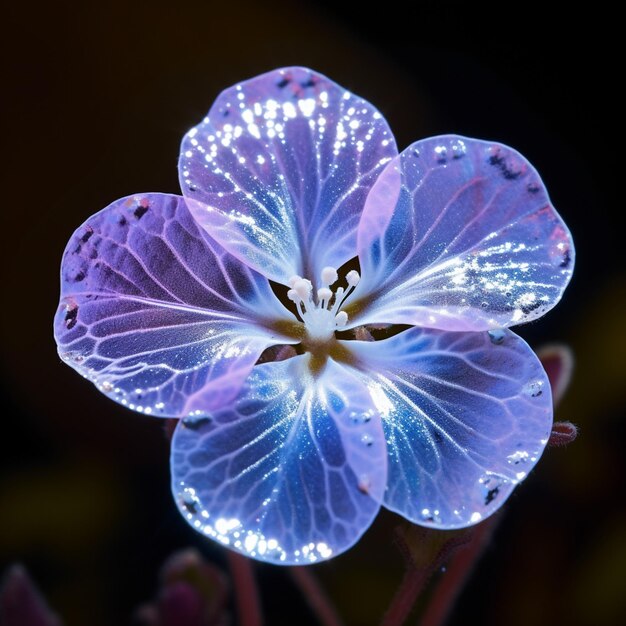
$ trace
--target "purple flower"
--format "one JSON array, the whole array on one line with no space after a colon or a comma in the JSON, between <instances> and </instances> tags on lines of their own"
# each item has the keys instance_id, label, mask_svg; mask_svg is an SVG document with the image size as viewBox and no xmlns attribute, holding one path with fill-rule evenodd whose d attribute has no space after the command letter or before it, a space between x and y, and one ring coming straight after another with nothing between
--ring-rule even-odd
<instances>
[{"instance_id":1,"label":"purple flower","mask_svg":"<svg viewBox=\"0 0 626 626\"><path fill-rule=\"evenodd\" d=\"M205 119L183 137L179 167L183 196L151 193L120 199L90 218L72 237L63 258L61 303L54 326L61 357L115 401L144 414L180 418L172 442L172 488L183 516L199 532L249 556L274 563L309 563L329 558L354 545L383 505L415 523L446 530L477 523L497 510L539 459L551 431L552 407L549 382L535 354L507 327L538 318L558 302L572 274L574 252L569 232L551 204L538 174L520 154L502 145L451 135L418 141L399 154L386 121L372 105L309 69L287 68L265 74L223 91ZM267 348L294 345L293 358L267 362ZM386 338L366 342L382 327Z\"/></svg>"}]
</instances>

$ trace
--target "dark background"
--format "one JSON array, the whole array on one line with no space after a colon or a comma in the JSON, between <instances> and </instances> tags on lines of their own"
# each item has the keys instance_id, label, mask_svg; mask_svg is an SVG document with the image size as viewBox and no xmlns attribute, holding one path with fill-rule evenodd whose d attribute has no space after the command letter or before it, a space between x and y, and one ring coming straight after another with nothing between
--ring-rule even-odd
<instances>
[{"instance_id":1,"label":"dark background","mask_svg":"<svg viewBox=\"0 0 626 626\"><path fill-rule=\"evenodd\" d=\"M493 625L616 624L626 611L623 577L626 570L625 435L624 407L626 335L623 327L626 298L623 231L621 227L624 141L622 104L615 88L623 79L617 18L590 4L579 14L570 8L550 21L539 6L506 4L466 8L421 1L408 13L395 3L384 3L372 14L358 4L277 0L212 3L204 1L127 3L117 0L107 3L49 3L4 9L2 47L2 270L0 489L0 571L13 561L23 561L67 626L128 624L134 607L155 595L159 565L173 550L193 544L220 566L226 564L220 550L202 541L179 517L169 496L168 443L160 422L122 410L59 361L52 336L52 319L58 299L58 267L67 238L87 217L120 196L143 191L178 191L176 163L181 135L201 118L221 89L272 68L294 64L310 65L373 103L386 115L401 147L423 136L453 132L507 143L522 152L540 171L555 205L572 230L577 249L576 273L562 303L544 319L517 330L535 347L555 341L570 344L577 360L571 388L555 417L576 422L582 434L568 449L550 449L534 473L506 504L493 542L460 600L452 623ZM385 513L351 552L315 569L350 626L376 624L400 580L403 566L390 535L400 519ZM308 623L307 610L282 569L258 566L268 625Z\"/></svg>"}]
</instances>

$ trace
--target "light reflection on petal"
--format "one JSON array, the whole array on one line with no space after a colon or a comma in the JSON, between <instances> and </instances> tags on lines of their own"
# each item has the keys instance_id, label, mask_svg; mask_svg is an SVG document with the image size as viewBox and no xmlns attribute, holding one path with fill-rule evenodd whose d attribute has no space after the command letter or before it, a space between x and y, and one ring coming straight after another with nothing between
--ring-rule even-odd
<instances>
[{"instance_id":1,"label":"light reflection on petal","mask_svg":"<svg viewBox=\"0 0 626 626\"><path fill-rule=\"evenodd\" d=\"M455 136L442 136L415 142L388 165L369 195L363 213L358 239L362 278L354 298L364 298L365 309L351 320L353 324L376 323L412 324L448 330L483 330L519 324L541 316L558 302L571 277L574 263L574 250L569 231L551 205L546 191L536 171L519 153L503 145Z\"/></svg>"},{"instance_id":2,"label":"light reflection on petal","mask_svg":"<svg viewBox=\"0 0 626 626\"><path fill-rule=\"evenodd\" d=\"M112 398L132 410L160 417L205 413L233 398L263 350L274 343L294 342L271 329L271 323L296 321L274 296L266 279L243 265L210 240L194 222L182 197L163 194L142 194L120 199L90 218L72 236L63 257L61 302L54 323L60 357Z\"/></svg>"},{"instance_id":3,"label":"light reflection on petal","mask_svg":"<svg viewBox=\"0 0 626 626\"><path fill-rule=\"evenodd\" d=\"M308 354L285 361L270 363L255 367L236 404L213 415L211 419L180 421L172 442L172 489L185 519L200 532L253 558L280 564L304 564L323 560L342 552L356 542L375 517L386 486L386 451L381 425L366 388L355 376L333 361L328 362L324 373L315 378L310 374Z\"/></svg>"},{"instance_id":4,"label":"light reflection on petal","mask_svg":"<svg viewBox=\"0 0 626 626\"><path fill-rule=\"evenodd\" d=\"M253 78L224 91L218 98L203 122L189 131L183 140L179 166L181 187L198 222L231 253L272 280L285 284L295 274L316 280L324 266L339 267L356 255L356 233L362 208L369 190L387 162L397 154L394 139L385 120L372 105L319 74L307 69L294 67L278 70Z\"/></svg>"},{"instance_id":5,"label":"light reflection on petal","mask_svg":"<svg viewBox=\"0 0 626 626\"><path fill-rule=\"evenodd\" d=\"M526 477L541 455L551 431L552 409L549 383L538 359L523 340L506 329L495 339L486 332L464 333L412 328L389 339L377 342L349 342L352 353L358 359L371 394L381 411L389 458L388 486L383 504L388 508L419 524L445 529L464 527L487 517L501 506L517 484Z\"/></svg>"}]
</instances>

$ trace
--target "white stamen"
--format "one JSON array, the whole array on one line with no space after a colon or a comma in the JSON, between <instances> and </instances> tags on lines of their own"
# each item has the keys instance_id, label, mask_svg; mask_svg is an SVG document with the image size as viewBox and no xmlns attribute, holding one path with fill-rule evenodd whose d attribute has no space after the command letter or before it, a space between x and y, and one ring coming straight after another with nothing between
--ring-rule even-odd
<instances>
[{"instance_id":1,"label":"white stamen","mask_svg":"<svg viewBox=\"0 0 626 626\"><path fill-rule=\"evenodd\" d=\"M349 288L339 287L335 292L328 287L339 280L336 268L326 267L321 271L321 280L322 286L318 288L314 298L312 282L307 279L297 276L291 277L288 282L291 287L287 292L287 296L296 306L298 315L305 325L309 343L324 343L331 339L335 330L342 329L347 325L348 319L347 313L339 310L352 292L360 277L356 271L349 272L346 278Z\"/></svg>"},{"instance_id":2,"label":"white stamen","mask_svg":"<svg viewBox=\"0 0 626 626\"><path fill-rule=\"evenodd\" d=\"M335 322L336 326L340 328L345 326L346 325L348 320L348 316L346 312L344 311L340 311L335 317Z\"/></svg>"},{"instance_id":3,"label":"white stamen","mask_svg":"<svg viewBox=\"0 0 626 626\"><path fill-rule=\"evenodd\" d=\"M329 286L335 283L338 279L338 273L336 269L332 267L328 266L322 269L321 276L321 281L324 286Z\"/></svg>"},{"instance_id":4,"label":"white stamen","mask_svg":"<svg viewBox=\"0 0 626 626\"><path fill-rule=\"evenodd\" d=\"M317 293L318 301L320 303L324 301L328 302L332 296L332 292L328 287L325 287L318 289Z\"/></svg>"},{"instance_id":5,"label":"white stamen","mask_svg":"<svg viewBox=\"0 0 626 626\"><path fill-rule=\"evenodd\" d=\"M302 300L308 300L310 295L312 291L312 285L310 281L305 279L300 279L293 284L293 289L295 290Z\"/></svg>"},{"instance_id":6,"label":"white stamen","mask_svg":"<svg viewBox=\"0 0 626 626\"><path fill-rule=\"evenodd\" d=\"M343 287L339 287L336 292L335 297L335 301L333 307L331 311L335 314L338 312L341 305L343 301L344 288Z\"/></svg>"},{"instance_id":7,"label":"white stamen","mask_svg":"<svg viewBox=\"0 0 626 626\"><path fill-rule=\"evenodd\" d=\"M354 287L358 284L360 280L360 276L358 272L356 270L352 270L347 273L346 278L347 283L350 287Z\"/></svg>"}]
</instances>

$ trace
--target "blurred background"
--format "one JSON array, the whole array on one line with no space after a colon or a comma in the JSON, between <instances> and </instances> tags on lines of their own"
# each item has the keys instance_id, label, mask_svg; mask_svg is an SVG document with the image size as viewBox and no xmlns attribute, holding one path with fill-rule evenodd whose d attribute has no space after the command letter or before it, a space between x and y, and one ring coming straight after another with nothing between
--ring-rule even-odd
<instances>
[{"instance_id":1,"label":"blurred background","mask_svg":"<svg viewBox=\"0 0 626 626\"><path fill-rule=\"evenodd\" d=\"M545 318L517 330L534 347L561 341L571 346L576 360L573 382L555 417L577 423L581 436L568 448L548 450L536 470L505 506L492 541L449 623L494 625L617 624L626 612L626 516L625 491L626 291L622 218L623 107L615 85L624 78L617 64L620 42L613 18L590 5L579 15L571 8L552 22L527 3L489 9L422 1L406 14L397 3L383 3L372 13L359 4L301 0L149 2L106 2L12 4L3 10L2 64L3 182L1 265L3 295L1 337L0 572L16 560L24 564L67 626L129 625L135 607L156 595L159 565L176 549L195 545L209 561L227 568L223 552L200 538L180 519L169 494L168 442L161 422L127 412L97 392L57 357L51 324L58 300L58 267L68 237L86 218L118 197L141 191L178 192L176 163L181 135L202 117L222 88L276 67L298 64L312 67L375 104L388 119L401 148L421 137L452 132L507 143L522 152L538 169L576 241L577 263L573 281L560 305ZM314 569L349 626L377 624L400 581L404 567L391 538L400 518L385 513L351 552ZM267 625L315 624L284 569L256 565Z\"/></svg>"}]
</instances>

